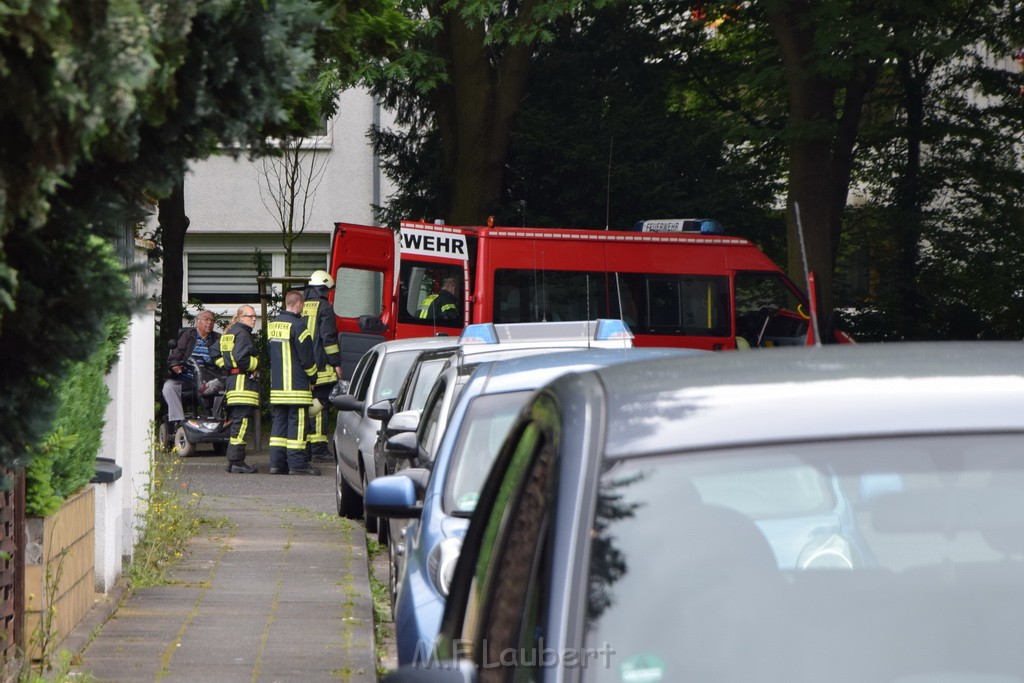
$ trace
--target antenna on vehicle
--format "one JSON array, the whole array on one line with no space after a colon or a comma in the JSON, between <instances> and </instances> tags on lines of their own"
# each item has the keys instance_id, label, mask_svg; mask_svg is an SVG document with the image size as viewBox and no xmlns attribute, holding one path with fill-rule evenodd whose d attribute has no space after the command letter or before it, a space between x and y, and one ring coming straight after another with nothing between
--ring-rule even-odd
<instances>
[{"instance_id":1,"label":"antenna on vehicle","mask_svg":"<svg viewBox=\"0 0 1024 683\"><path fill-rule=\"evenodd\" d=\"M588 328L589 329L591 321L590 300L590 275L588 272L585 276L586 292L585 300L586 310L586 316ZM587 348L591 349L591 335L587 334Z\"/></svg>"},{"instance_id":2,"label":"antenna on vehicle","mask_svg":"<svg viewBox=\"0 0 1024 683\"><path fill-rule=\"evenodd\" d=\"M793 201L794 211L799 240L809 302L813 301L812 283L807 258L805 241L802 226L801 214L798 202ZM809 303L809 312L814 336L815 346L822 346L819 328L816 306Z\"/></svg>"},{"instance_id":3,"label":"antenna on vehicle","mask_svg":"<svg viewBox=\"0 0 1024 683\"><path fill-rule=\"evenodd\" d=\"M610 228L610 179L612 163L612 155L614 140L614 135L610 139L607 171L606 188L606 225L605 229L607 232Z\"/></svg>"}]
</instances>

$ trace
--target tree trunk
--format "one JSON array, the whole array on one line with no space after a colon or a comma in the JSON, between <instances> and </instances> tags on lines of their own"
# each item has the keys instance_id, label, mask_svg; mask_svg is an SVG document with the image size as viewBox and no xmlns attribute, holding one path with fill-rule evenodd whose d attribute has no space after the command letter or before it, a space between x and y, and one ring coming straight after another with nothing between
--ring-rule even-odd
<instances>
[{"instance_id":1,"label":"tree trunk","mask_svg":"<svg viewBox=\"0 0 1024 683\"><path fill-rule=\"evenodd\" d=\"M185 235L190 223L184 208L183 177L176 184L170 195L159 202L158 218L160 226L163 258L160 334L161 343L158 347L158 351L170 339L175 338L183 317L182 295L183 289L183 251Z\"/></svg>"},{"instance_id":2,"label":"tree trunk","mask_svg":"<svg viewBox=\"0 0 1024 683\"><path fill-rule=\"evenodd\" d=\"M446 221L456 224L482 224L500 202L505 161L510 136L526 85L532 45L507 45L499 58L492 62L492 49L485 44L486 31L478 21L470 27L454 10L444 15L444 28L438 37L439 54L446 55L449 64L451 83L437 90L435 107L442 143L445 176L453 183L448 192ZM533 10L534 0L526 0L518 11L520 16L529 17Z\"/></svg>"},{"instance_id":3,"label":"tree trunk","mask_svg":"<svg viewBox=\"0 0 1024 683\"><path fill-rule=\"evenodd\" d=\"M815 23L802 20L810 6L802 0L795 0L782 10L768 15L783 62L789 95L789 194L787 204L788 269L791 277L805 287L807 281L802 257L806 250L807 269L815 273L820 310L823 315L829 316L834 308L834 271L841 233L843 212L847 201L855 147L864 101L877 77L877 65L866 61L850 70L853 75L847 82L839 82L827 76L815 74L810 63L815 39ZM799 238L794 209L799 204L804 241L803 249Z\"/></svg>"},{"instance_id":4,"label":"tree trunk","mask_svg":"<svg viewBox=\"0 0 1024 683\"><path fill-rule=\"evenodd\" d=\"M896 189L895 203L898 217L895 226L898 230L896 268L892 274L897 316L897 328L906 340L917 340L925 337L921 328L922 300L917 288L917 281L922 215L923 193L921 178L921 155L924 120L924 89L929 75L914 74L913 65L908 57L898 59L898 71L903 88L907 120L905 165Z\"/></svg>"}]
</instances>

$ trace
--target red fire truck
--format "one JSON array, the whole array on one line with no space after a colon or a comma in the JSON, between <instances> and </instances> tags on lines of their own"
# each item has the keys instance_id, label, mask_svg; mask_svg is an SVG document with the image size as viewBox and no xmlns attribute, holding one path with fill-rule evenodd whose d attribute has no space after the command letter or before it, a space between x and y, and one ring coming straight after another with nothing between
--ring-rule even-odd
<instances>
[{"instance_id":1,"label":"red fire truck","mask_svg":"<svg viewBox=\"0 0 1024 683\"><path fill-rule=\"evenodd\" d=\"M738 348L813 344L807 298L763 252L747 239L721 234L719 223L704 218L641 222L635 231L453 226L422 222L403 222L398 230L338 223L332 240L331 267L337 282L334 301L340 331L360 332L359 318L378 317L387 338L458 334L466 324L621 318L631 327L637 346L669 346L717 350ZM442 316L431 302L440 296L449 302Z\"/></svg>"}]
</instances>

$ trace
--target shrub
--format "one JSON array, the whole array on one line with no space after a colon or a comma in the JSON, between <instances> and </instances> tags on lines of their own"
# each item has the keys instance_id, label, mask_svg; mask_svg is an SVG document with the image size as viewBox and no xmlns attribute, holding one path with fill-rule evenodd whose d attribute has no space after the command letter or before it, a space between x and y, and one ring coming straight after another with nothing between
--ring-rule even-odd
<instances>
[{"instance_id":1,"label":"shrub","mask_svg":"<svg viewBox=\"0 0 1024 683\"><path fill-rule=\"evenodd\" d=\"M86 361L70 364L65 381L54 388L58 402L58 411L51 433L33 449L26 471L26 514L36 516L43 516L54 513L66 498L90 481L94 475L96 456L100 448L105 409L111 400L104 379L117 359L119 348L127 333L128 322L125 316L114 316L106 323L106 339Z\"/></svg>"}]
</instances>

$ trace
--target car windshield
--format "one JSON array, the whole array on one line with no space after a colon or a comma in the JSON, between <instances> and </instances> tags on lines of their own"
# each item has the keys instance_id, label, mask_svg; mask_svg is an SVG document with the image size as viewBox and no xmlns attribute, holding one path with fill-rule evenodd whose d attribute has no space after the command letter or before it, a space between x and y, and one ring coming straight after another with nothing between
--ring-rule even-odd
<instances>
[{"instance_id":1,"label":"car windshield","mask_svg":"<svg viewBox=\"0 0 1024 683\"><path fill-rule=\"evenodd\" d=\"M475 509L481 488L500 447L516 415L532 392L528 391L520 391L477 396L469 405L451 459L444 494L443 507L448 514L467 517Z\"/></svg>"},{"instance_id":2,"label":"car windshield","mask_svg":"<svg viewBox=\"0 0 1024 683\"><path fill-rule=\"evenodd\" d=\"M585 612L587 651L612 653L583 669L582 681L645 681L720 680L815 683L826 680L922 682L944 680L1024 681L1024 658L1017 643L1024 624L1024 435L972 435L968 436L910 437L785 445L615 461L602 475L593 529Z\"/></svg>"},{"instance_id":3,"label":"car windshield","mask_svg":"<svg viewBox=\"0 0 1024 683\"><path fill-rule=\"evenodd\" d=\"M395 397L404 379L416 357L416 351L410 350L408 351L396 351L385 354L382 364L379 378L374 393L374 402Z\"/></svg>"}]
</instances>

